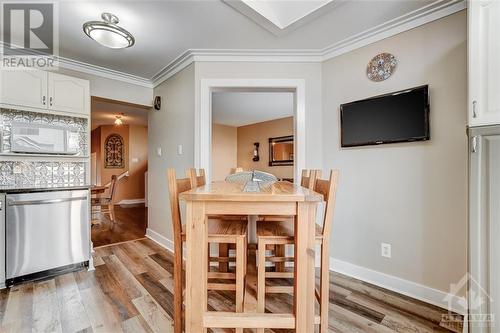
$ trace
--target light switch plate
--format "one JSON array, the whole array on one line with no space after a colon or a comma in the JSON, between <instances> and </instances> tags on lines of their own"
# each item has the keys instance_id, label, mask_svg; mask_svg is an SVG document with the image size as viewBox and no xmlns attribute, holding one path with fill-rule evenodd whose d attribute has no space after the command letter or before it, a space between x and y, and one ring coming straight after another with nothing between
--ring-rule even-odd
<instances>
[{"instance_id":1,"label":"light switch plate","mask_svg":"<svg viewBox=\"0 0 500 333\"><path fill-rule=\"evenodd\" d=\"M161 147L157 147L156 152L157 152L157 156L161 157L162 155L162 148Z\"/></svg>"},{"instance_id":2,"label":"light switch plate","mask_svg":"<svg viewBox=\"0 0 500 333\"><path fill-rule=\"evenodd\" d=\"M183 145L181 144L179 145L178 145L177 149L177 153L178 155L182 155L183 153Z\"/></svg>"}]
</instances>

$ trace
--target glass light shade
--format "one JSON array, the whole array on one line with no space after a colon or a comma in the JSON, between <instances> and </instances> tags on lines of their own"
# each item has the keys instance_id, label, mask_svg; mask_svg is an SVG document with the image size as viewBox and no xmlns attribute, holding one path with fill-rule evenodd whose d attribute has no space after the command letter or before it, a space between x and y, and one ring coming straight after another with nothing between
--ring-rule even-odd
<instances>
[{"instance_id":1,"label":"glass light shade","mask_svg":"<svg viewBox=\"0 0 500 333\"><path fill-rule=\"evenodd\" d=\"M106 47L115 49L126 48L134 45L135 41L134 37L126 30L115 24L119 22L117 17L111 14L105 12L102 16L105 21L91 21L87 22L83 25L83 29L86 35L100 44Z\"/></svg>"},{"instance_id":2,"label":"glass light shade","mask_svg":"<svg viewBox=\"0 0 500 333\"><path fill-rule=\"evenodd\" d=\"M114 122L115 125L119 126L123 124L123 123L120 117L117 117Z\"/></svg>"}]
</instances>

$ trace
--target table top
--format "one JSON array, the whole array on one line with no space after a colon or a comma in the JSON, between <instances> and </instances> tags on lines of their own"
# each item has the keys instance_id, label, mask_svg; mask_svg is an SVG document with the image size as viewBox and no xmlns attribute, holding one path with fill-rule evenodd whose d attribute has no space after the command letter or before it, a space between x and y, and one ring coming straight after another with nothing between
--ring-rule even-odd
<instances>
[{"instance_id":1,"label":"table top","mask_svg":"<svg viewBox=\"0 0 500 333\"><path fill-rule=\"evenodd\" d=\"M221 181L223 182L215 182L198 187L182 193L179 196L180 199L186 201L236 201L243 202L247 201L272 202L318 202L323 200L322 195L301 186L287 182L260 182L256 185L254 184L232 183Z\"/></svg>"}]
</instances>

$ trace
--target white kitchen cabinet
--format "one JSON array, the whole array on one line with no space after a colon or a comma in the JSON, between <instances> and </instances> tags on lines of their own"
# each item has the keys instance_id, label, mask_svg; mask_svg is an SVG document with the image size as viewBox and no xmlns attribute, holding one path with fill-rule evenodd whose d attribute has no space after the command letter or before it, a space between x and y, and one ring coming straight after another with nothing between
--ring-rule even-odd
<instances>
[{"instance_id":1,"label":"white kitchen cabinet","mask_svg":"<svg viewBox=\"0 0 500 333\"><path fill-rule=\"evenodd\" d=\"M478 126L485 125L500 124L500 22L500 1L496 0L469 0L469 38L468 42L469 58L469 117L469 126Z\"/></svg>"},{"instance_id":2,"label":"white kitchen cabinet","mask_svg":"<svg viewBox=\"0 0 500 333\"><path fill-rule=\"evenodd\" d=\"M11 105L18 105L37 108L47 108L48 99L47 92L47 79L48 73L43 71L35 70L0 70L0 103Z\"/></svg>"},{"instance_id":3,"label":"white kitchen cabinet","mask_svg":"<svg viewBox=\"0 0 500 333\"><path fill-rule=\"evenodd\" d=\"M82 114L86 114L90 112L90 101L89 82L81 79L54 73L48 73L48 105L49 109L53 110L76 113Z\"/></svg>"},{"instance_id":4,"label":"white kitchen cabinet","mask_svg":"<svg viewBox=\"0 0 500 333\"><path fill-rule=\"evenodd\" d=\"M38 70L0 70L0 104L14 108L17 106L39 109L79 114L90 114L90 94L89 81L55 73Z\"/></svg>"}]
</instances>

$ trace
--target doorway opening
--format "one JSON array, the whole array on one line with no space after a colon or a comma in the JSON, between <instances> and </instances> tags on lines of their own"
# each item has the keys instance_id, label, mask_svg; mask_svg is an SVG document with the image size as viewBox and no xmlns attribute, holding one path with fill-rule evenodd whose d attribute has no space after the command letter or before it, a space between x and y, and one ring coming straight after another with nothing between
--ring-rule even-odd
<instances>
[{"instance_id":1,"label":"doorway opening","mask_svg":"<svg viewBox=\"0 0 500 333\"><path fill-rule=\"evenodd\" d=\"M300 172L305 166L305 81L300 79L201 79L200 102L200 108L196 110L195 119L195 166L206 170L208 181L211 181L213 176L212 165L212 146L213 102L215 94L223 92L230 93L291 93L293 100L292 108L293 112L293 154L288 153L288 157L293 159L293 180L296 182L300 181ZM269 155L266 155L264 161L268 161ZM262 149L260 142L258 148ZM269 141L264 144L269 145ZM261 157L259 149L259 159ZM289 177L280 177L284 179Z\"/></svg>"},{"instance_id":2,"label":"doorway opening","mask_svg":"<svg viewBox=\"0 0 500 333\"><path fill-rule=\"evenodd\" d=\"M147 175L148 163L147 148L148 128L147 113L150 107L97 97L93 96L91 102L91 159L92 225L91 236L94 247L103 246L145 237L147 226Z\"/></svg>"},{"instance_id":3,"label":"doorway opening","mask_svg":"<svg viewBox=\"0 0 500 333\"><path fill-rule=\"evenodd\" d=\"M294 182L294 92L287 89L269 89L255 88L251 89L231 88L217 89L212 92L212 111L211 180L216 181L222 181L232 174L243 172L247 174L252 171L255 175L263 173L278 180Z\"/></svg>"}]
</instances>

